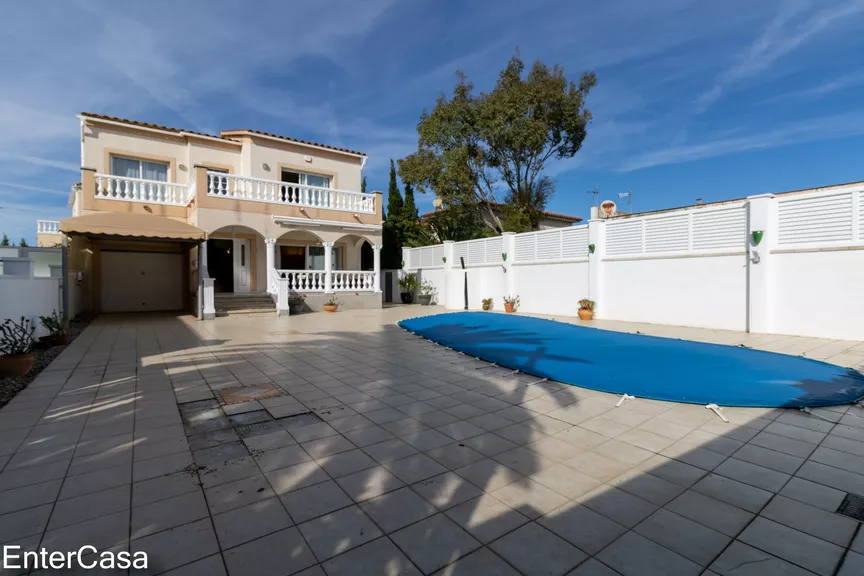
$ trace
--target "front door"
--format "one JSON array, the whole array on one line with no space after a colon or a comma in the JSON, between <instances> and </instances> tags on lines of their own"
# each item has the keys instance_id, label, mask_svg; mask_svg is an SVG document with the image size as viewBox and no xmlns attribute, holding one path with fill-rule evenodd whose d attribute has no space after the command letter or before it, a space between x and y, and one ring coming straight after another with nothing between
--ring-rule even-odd
<instances>
[{"instance_id":1,"label":"front door","mask_svg":"<svg viewBox=\"0 0 864 576\"><path fill-rule=\"evenodd\" d=\"M251 265L250 240L233 238L234 258L233 266L234 284L234 292L249 292L250 288Z\"/></svg>"}]
</instances>

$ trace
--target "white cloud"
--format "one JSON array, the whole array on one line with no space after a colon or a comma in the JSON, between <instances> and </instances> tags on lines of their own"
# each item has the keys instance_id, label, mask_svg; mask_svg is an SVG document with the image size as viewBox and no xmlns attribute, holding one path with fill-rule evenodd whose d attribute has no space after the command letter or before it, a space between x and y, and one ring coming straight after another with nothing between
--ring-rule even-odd
<instances>
[{"instance_id":1,"label":"white cloud","mask_svg":"<svg viewBox=\"0 0 864 576\"><path fill-rule=\"evenodd\" d=\"M618 170L625 172L661 165L681 163L755 150L781 147L805 142L820 141L864 134L864 113L852 113L811 119L786 126L782 128L739 136L707 140L693 144L667 147L636 155L624 161Z\"/></svg>"}]
</instances>

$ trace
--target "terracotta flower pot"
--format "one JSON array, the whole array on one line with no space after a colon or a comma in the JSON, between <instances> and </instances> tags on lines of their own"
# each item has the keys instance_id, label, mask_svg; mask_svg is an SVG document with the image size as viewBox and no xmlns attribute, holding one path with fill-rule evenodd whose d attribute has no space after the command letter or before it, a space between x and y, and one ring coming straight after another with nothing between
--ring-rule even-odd
<instances>
[{"instance_id":1,"label":"terracotta flower pot","mask_svg":"<svg viewBox=\"0 0 864 576\"><path fill-rule=\"evenodd\" d=\"M509 313L513 313L514 311L514 305L510 303L505 303L504 306L506 312Z\"/></svg>"},{"instance_id":2,"label":"terracotta flower pot","mask_svg":"<svg viewBox=\"0 0 864 576\"><path fill-rule=\"evenodd\" d=\"M588 309L584 308L580 308L578 311L578 315L581 320L586 321L593 319L594 314L593 310Z\"/></svg>"},{"instance_id":3,"label":"terracotta flower pot","mask_svg":"<svg viewBox=\"0 0 864 576\"><path fill-rule=\"evenodd\" d=\"M24 376L33 368L34 359L32 354L13 354L0 356L0 378L15 378Z\"/></svg>"},{"instance_id":4,"label":"terracotta flower pot","mask_svg":"<svg viewBox=\"0 0 864 576\"><path fill-rule=\"evenodd\" d=\"M331 313L336 311L338 306L334 304L324 304L323 307L326 312L331 312Z\"/></svg>"}]
</instances>

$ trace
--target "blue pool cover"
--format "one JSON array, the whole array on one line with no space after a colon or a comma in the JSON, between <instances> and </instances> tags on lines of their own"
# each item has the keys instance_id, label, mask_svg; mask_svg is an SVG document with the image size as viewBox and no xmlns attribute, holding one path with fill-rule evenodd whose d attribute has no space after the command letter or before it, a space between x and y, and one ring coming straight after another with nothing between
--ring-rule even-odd
<instances>
[{"instance_id":1,"label":"blue pool cover","mask_svg":"<svg viewBox=\"0 0 864 576\"><path fill-rule=\"evenodd\" d=\"M602 330L536 318L481 312L463 312L427 316L400 321L401 327L438 343L511 369L581 387L617 394L625 393L645 398L690 403L756 407L811 407L852 403L864 397L864 376L854 370L800 357L738 347Z\"/></svg>"}]
</instances>

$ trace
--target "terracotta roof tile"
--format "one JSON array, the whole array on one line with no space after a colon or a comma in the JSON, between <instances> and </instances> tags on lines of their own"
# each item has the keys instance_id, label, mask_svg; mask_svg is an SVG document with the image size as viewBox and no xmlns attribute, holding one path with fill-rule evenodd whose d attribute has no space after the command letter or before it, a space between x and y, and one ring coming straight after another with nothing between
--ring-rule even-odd
<instances>
[{"instance_id":1,"label":"terracotta roof tile","mask_svg":"<svg viewBox=\"0 0 864 576\"><path fill-rule=\"evenodd\" d=\"M288 137L252 129L238 129L236 130L223 130L221 134L238 135L246 133L260 135L279 139L291 142L315 146L336 151L348 153L362 156L366 156L365 153L349 149L336 147L324 144Z\"/></svg>"},{"instance_id":2,"label":"terracotta roof tile","mask_svg":"<svg viewBox=\"0 0 864 576\"><path fill-rule=\"evenodd\" d=\"M128 124L132 126L137 126L171 132L179 134L186 133L220 139L232 142L237 142L235 140L218 135L204 133L170 127L123 118L106 115L87 112L82 112L81 116L95 119Z\"/></svg>"}]
</instances>

